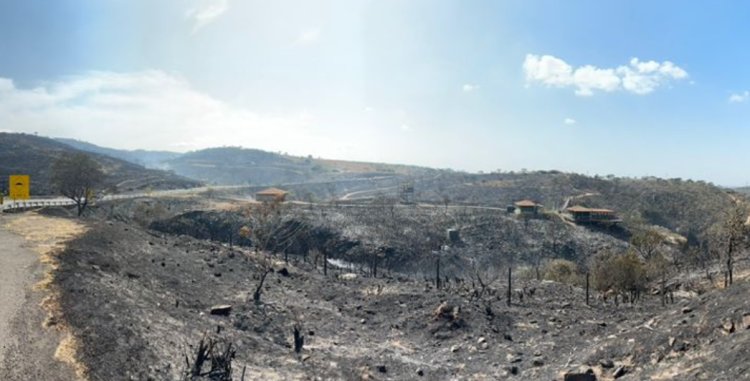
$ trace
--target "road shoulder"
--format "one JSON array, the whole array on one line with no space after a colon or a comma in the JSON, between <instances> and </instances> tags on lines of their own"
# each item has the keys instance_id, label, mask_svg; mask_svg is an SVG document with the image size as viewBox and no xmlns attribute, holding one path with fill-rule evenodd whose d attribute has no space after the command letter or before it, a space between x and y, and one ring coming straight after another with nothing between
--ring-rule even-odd
<instances>
[{"instance_id":1,"label":"road shoulder","mask_svg":"<svg viewBox=\"0 0 750 381\"><path fill-rule=\"evenodd\" d=\"M76 380L75 373L69 365L59 360L61 346L67 335L65 331L54 327L48 306L52 290L38 286L49 277L49 262L44 260L45 256L58 249L63 239L67 239L71 235L59 235L64 230L70 230L69 226L53 228L53 225L66 225L64 222L53 220L30 213L9 215L0 215L0 379L9 381L22 380L54 381Z\"/></svg>"}]
</instances>

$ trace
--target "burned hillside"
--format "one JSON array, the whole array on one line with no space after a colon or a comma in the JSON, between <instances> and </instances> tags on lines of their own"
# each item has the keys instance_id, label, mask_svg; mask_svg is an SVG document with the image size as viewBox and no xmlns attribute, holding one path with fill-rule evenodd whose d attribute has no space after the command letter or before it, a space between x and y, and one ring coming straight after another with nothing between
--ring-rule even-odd
<instances>
[{"instance_id":1,"label":"burned hillside","mask_svg":"<svg viewBox=\"0 0 750 381\"><path fill-rule=\"evenodd\" d=\"M551 259L562 258L584 265L598 252L624 250L628 243L610 234L573 225L557 217L527 220L495 209L455 208L390 204L361 204L341 206L318 205L314 206L290 205L285 207L286 217L278 232L282 235L297 228L299 232L287 242L276 243L273 249L294 256L303 257L317 253L373 270L394 271L417 278L431 277L437 256L443 257L443 275L451 277L468 277L473 267L538 266ZM189 235L193 237L231 244L250 245L250 241L238 236L247 212L240 209L232 211L193 211L153 222L149 227L165 233ZM451 229L459 239L452 241L447 235Z\"/></svg>"},{"instance_id":2,"label":"burned hillside","mask_svg":"<svg viewBox=\"0 0 750 381\"><path fill-rule=\"evenodd\" d=\"M674 301L663 306L657 297L647 295L639 303L617 303L592 295L587 306L584 288L554 282L514 279L509 290L503 276L488 280L486 287L451 279L438 290L433 282L402 276L394 270L377 275L330 266L326 274L321 262L292 255L286 263L282 254L257 253L250 249L178 235L154 232L123 222L112 221L95 224L87 234L71 243L61 257L61 265L56 281L61 290L62 316L82 342L80 358L87 366L90 380L131 379L178 380L185 373L185 357L195 351L199 340L207 335L232 344L237 353L232 362L234 378L244 373L245 379L284 380L436 379L561 379L564 374L592 372L600 379L637 380L652 377L665 379L677 369L683 380L736 379L744 373L741 360L749 337L745 280L729 291L706 291L688 283L677 288ZM299 327L305 342L299 353L294 353L294 328ZM252 298L264 273L268 274L257 303ZM727 349L731 356L719 356L719 349Z\"/></svg>"}]
</instances>

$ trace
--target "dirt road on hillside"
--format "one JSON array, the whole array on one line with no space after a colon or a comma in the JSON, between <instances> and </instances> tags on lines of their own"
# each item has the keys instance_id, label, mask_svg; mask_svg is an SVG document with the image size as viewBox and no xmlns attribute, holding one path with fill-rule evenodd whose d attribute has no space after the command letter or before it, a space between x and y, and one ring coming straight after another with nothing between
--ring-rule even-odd
<instances>
[{"instance_id":1,"label":"dirt road on hillside","mask_svg":"<svg viewBox=\"0 0 750 381\"><path fill-rule=\"evenodd\" d=\"M0 380L9 381L45 380L53 381L76 380L75 375L67 365L54 359L63 335L59 330L42 328L47 315L40 305L45 296L43 292L34 291L34 285L44 278L45 269L40 260L40 253L28 239L9 230L12 224L29 217L29 213L19 215L0 215Z\"/></svg>"}]
</instances>

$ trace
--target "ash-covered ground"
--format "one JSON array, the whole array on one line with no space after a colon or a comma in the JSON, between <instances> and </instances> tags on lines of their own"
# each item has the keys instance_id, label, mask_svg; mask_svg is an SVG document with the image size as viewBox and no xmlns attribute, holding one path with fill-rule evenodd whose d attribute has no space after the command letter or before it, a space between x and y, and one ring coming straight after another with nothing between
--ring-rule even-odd
<instances>
[{"instance_id":1,"label":"ash-covered ground","mask_svg":"<svg viewBox=\"0 0 750 381\"><path fill-rule=\"evenodd\" d=\"M662 306L658 297L647 295L635 304L604 302L593 293L587 306L584 289L548 281L512 280L512 305L506 306L507 279L502 274L485 291L468 279L458 282L453 278L439 290L430 282L390 271L372 277L330 267L325 276L322 268L292 255L287 263L281 255L275 256L182 235L151 231L131 221L102 218L89 221L90 231L69 244L62 256L56 281L61 290L64 317L82 344L78 358L89 368L89 380L179 380L195 347L204 334L233 344L237 351L232 365L237 381L244 370L246 380L487 380L508 379L531 380L563 380L564 374L592 372L599 379L747 380L750 361L750 305L748 281L741 274L729 290L676 289L674 303ZM263 271L270 265L273 270L264 283L260 303L253 303L253 294ZM293 352L293 326L300 326L305 343L300 354ZM231 305L228 316L211 315L212 306Z\"/></svg>"}]
</instances>

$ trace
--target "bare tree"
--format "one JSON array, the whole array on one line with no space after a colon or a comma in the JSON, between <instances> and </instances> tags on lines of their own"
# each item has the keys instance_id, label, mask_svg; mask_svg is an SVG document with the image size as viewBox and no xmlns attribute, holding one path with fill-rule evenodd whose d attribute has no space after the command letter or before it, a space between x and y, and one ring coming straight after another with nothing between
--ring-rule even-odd
<instances>
[{"instance_id":1,"label":"bare tree","mask_svg":"<svg viewBox=\"0 0 750 381\"><path fill-rule=\"evenodd\" d=\"M283 203L279 202L253 204L246 212L246 225L240 229L240 236L251 239L252 244L256 252L261 254L259 282L253 294L253 300L255 304L260 304L262 291L267 275L273 271L272 261L267 255L269 250L275 251L280 248L286 251L297 236L302 232L306 225L297 221L292 221L287 214L287 209Z\"/></svg>"},{"instance_id":2,"label":"bare tree","mask_svg":"<svg viewBox=\"0 0 750 381\"><path fill-rule=\"evenodd\" d=\"M232 381L232 360L235 358L236 350L231 342L220 341L214 338L204 336L199 343L192 357L185 356L185 369L182 380L187 381L209 380L214 381Z\"/></svg>"},{"instance_id":3,"label":"bare tree","mask_svg":"<svg viewBox=\"0 0 750 381\"><path fill-rule=\"evenodd\" d=\"M52 166L52 176L51 181L54 187L63 195L76 203L77 211L77 215L80 217L93 198L95 193L95 188L103 181L104 173L99 164L88 155L81 153L74 154L66 154L59 158Z\"/></svg>"}]
</instances>

